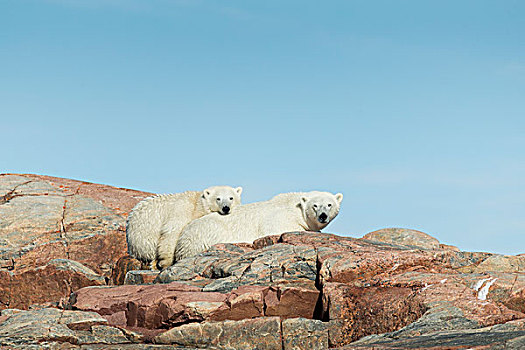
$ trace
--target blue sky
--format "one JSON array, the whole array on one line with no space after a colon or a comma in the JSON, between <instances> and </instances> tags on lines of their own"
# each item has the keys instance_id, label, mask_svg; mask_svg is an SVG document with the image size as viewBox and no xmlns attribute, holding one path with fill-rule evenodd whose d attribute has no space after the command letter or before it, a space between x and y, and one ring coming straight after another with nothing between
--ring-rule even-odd
<instances>
[{"instance_id":1,"label":"blue sky","mask_svg":"<svg viewBox=\"0 0 525 350\"><path fill-rule=\"evenodd\" d=\"M175 192L218 184L244 186L244 202L262 201L280 192L322 190L345 193L341 214L325 231L357 237L385 226L416 228L463 249L514 254L525 253L525 19L525 3L518 1L288 1L92 0L14 1L0 0L0 172L28 172L78 179L155 192Z\"/></svg>"}]
</instances>

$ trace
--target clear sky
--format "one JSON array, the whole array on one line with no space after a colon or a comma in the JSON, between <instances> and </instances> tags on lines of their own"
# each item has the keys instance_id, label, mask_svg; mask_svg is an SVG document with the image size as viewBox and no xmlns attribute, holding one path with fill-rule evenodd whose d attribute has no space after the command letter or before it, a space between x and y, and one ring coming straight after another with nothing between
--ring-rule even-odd
<instances>
[{"instance_id":1,"label":"clear sky","mask_svg":"<svg viewBox=\"0 0 525 350\"><path fill-rule=\"evenodd\" d=\"M405 227L421 230L461 249L515 254L525 252L525 1L320 1L61 0L0 0L0 172L31 172L156 192L176 192L221 184L244 187L244 203L267 199L280 192L318 190L344 193L341 215L324 231L357 237L383 227Z\"/></svg>"}]
</instances>

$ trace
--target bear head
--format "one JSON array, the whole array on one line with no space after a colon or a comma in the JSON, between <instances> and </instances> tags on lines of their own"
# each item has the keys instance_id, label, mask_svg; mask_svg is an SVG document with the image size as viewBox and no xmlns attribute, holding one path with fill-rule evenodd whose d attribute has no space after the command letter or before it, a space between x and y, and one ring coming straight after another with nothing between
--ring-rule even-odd
<instances>
[{"instance_id":1,"label":"bear head","mask_svg":"<svg viewBox=\"0 0 525 350\"><path fill-rule=\"evenodd\" d=\"M230 213L237 206L241 204L241 199L242 187L235 188L228 186L215 186L205 189L202 193L201 198L203 202L203 206L208 213L217 212L222 215L226 215Z\"/></svg>"},{"instance_id":2,"label":"bear head","mask_svg":"<svg viewBox=\"0 0 525 350\"><path fill-rule=\"evenodd\" d=\"M338 215L343 196L341 193L334 194L327 192L312 191L304 194L301 200L300 206L301 206L304 218L310 230L315 231L319 231L325 227Z\"/></svg>"}]
</instances>

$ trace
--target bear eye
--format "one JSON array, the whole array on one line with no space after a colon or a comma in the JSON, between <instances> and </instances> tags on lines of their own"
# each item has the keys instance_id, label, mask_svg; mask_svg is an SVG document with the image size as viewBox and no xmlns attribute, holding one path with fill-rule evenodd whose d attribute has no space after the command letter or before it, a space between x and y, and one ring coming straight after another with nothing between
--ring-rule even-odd
<instances>
[{"instance_id":1,"label":"bear eye","mask_svg":"<svg viewBox=\"0 0 525 350\"><path fill-rule=\"evenodd\" d=\"M233 200L233 197L228 198L231 200Z\"/></svg>"},{"instance_id":2,"label":"bear eye","mask_svg":"<svg viewBox=\"0 0 525 350\"><path fill-rule=\"evenodd\" d=\"M219 197L215 200L220 201L220 198Z\"/></svg>"},{"instance_id":3,"label":"bear eye","mask_svg":"<svg viewBox=\"0 0 525 350\"><path fill-rule=\"evenodd\" d=\"M333 204L328 204L328 207L331 207L332 205Z\"/></svg>"},{"instance_id":4,"label":"bear eye","mask_svg":"<svg viewBox=\"0 0 525 350\"><path fill-rule=\"evenodd\" d=\"M314 209L317 209L317 205L315 203L313 206Z\"/></svg>"}]
</instances>

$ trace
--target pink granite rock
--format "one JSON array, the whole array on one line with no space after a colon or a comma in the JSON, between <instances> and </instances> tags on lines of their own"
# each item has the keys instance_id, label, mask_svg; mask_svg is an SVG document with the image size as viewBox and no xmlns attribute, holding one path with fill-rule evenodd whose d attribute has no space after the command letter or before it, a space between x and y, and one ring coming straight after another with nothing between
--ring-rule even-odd
<instances>
[{"instance_id":1,"label":"pink granite rock","mask_svg":"<svg viewBox=\"0 0 525 350\"><path fill-rule=\"evenodd\" d=\"M0 227L0 275L4 283L0 283L0 308L26 308L35 303L56 303L72 291L85 286L105 284L105 279L111 275L115 262L126 253L125 228L126 215L136 202L146 197L148 193L77 181L38 175L0 174L0 216L2 220ZM80 269L57 268L52 262L57 259L67 260L84 266Z\"/></svg>"}]
</instances>

